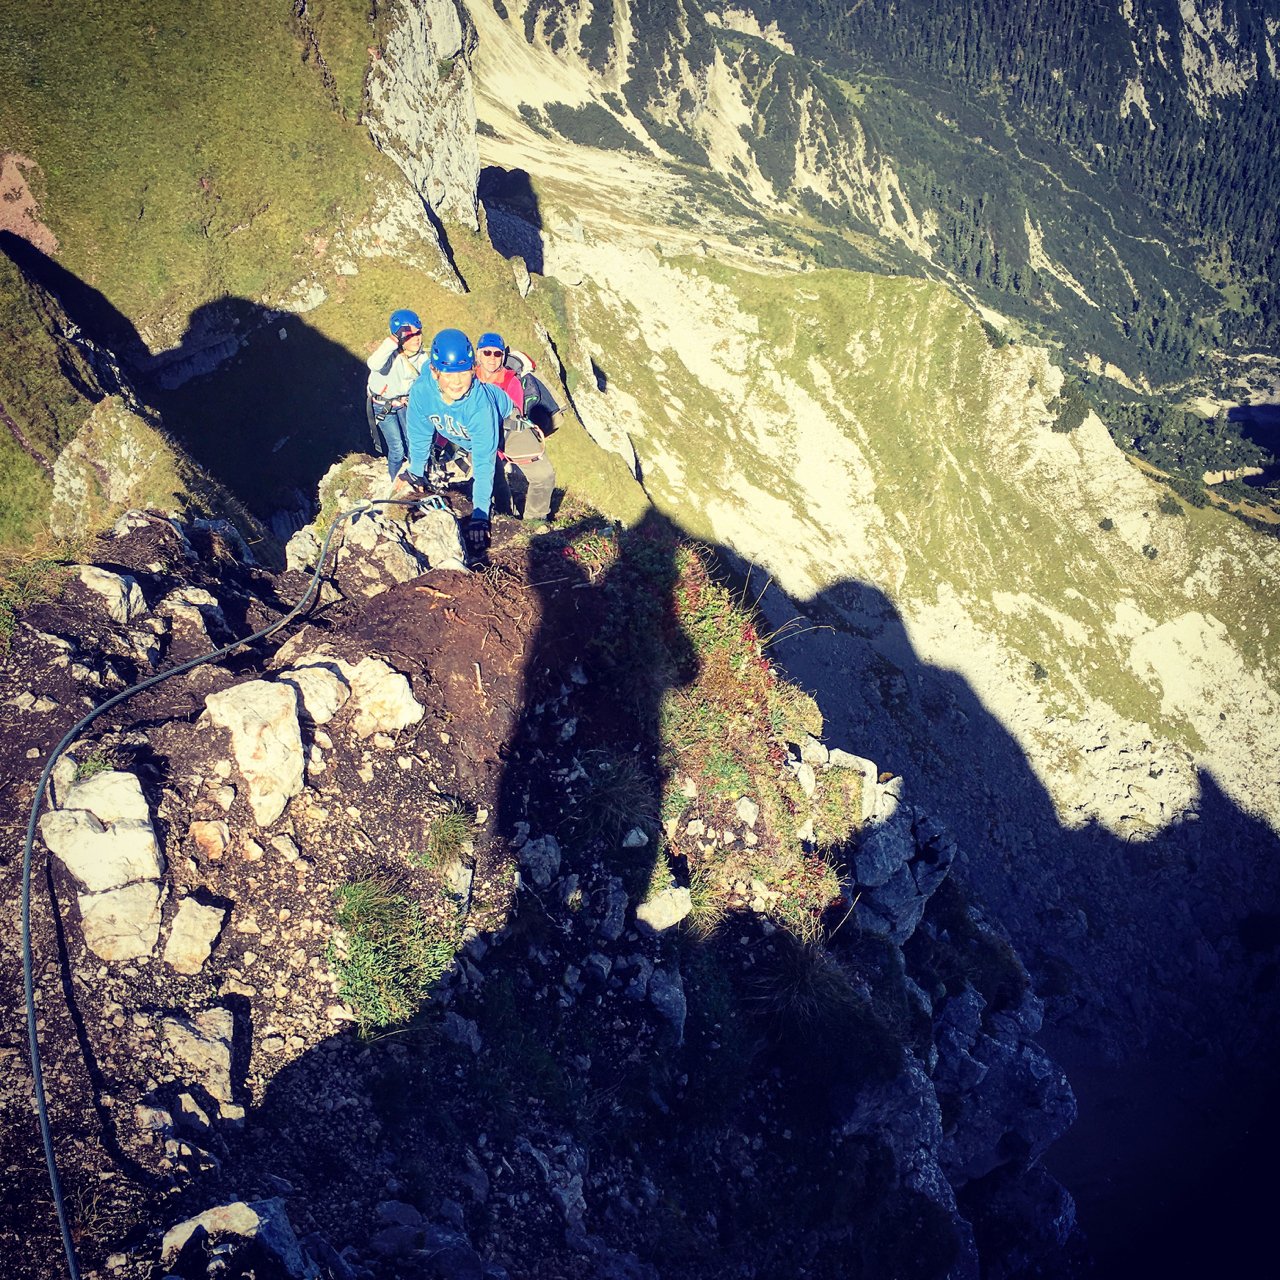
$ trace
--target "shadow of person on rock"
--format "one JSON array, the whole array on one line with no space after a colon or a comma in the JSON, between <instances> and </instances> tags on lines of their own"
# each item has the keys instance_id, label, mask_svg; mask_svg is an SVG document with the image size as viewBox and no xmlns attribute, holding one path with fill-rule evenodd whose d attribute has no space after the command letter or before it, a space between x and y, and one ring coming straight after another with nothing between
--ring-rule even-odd
<instances>
[{"instance_id":1,"label":"shadow of person on rock","mask_svg":"<svg viewBox=\"0 0 1280 1280\"><path fill-rule=\"evenodd\" d=\"M726 706L739 696L723 640L742 642L701 557L653 514L631 531L591 518L531 539L524 574L540 623L526 653L517 724L497 747L504 760L488 839L515 846L521 885L501 926L470 941L422 1016L403 1031L367 1044L341 1035L309 1051L275 1076L225 1165L223 1185L240 1195L267 1194L275 1178L294 1189L289 1211L339 1244L353 1243L380 1275L412 1274L427 1248L480 1246L519 1275L717 1276L756 1266L759 1274L784 1274L802 1248L849 1274L945 1275L959 1248L948 1209L899 1181L894 1157L873 1128L834 1136L838 1117L864 1085L888 1086L903 1066L900 1039L854 991L842 967L756 910L731 909L705 934L672 926L704 890L698 856L729 836L675 840L677 810L714 814L733 808L750 781L733 773L728 744L741 730L691 688L710 673ZM729 774L704 776L682 753L695 748ZM187 1199L198 1208L210 1185ZM703 818L683 825L705 835Z\"/></svg>"}]
</instances>

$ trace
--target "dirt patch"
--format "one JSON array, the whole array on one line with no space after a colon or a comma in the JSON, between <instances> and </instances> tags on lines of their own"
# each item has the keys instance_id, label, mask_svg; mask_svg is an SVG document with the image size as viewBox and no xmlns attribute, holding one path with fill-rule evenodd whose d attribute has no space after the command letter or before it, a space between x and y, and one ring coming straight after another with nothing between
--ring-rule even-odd
<instances>
[{"instance_id":1,"label":"dirt patch","mask_svg":"<svg viewBox=\"0 0 1280 1280\"><path fill-rule=\"evenodd\" d=\"M40 172L37 163L29 158L13 152L0 153L0 231L8 231L26 240L47 255L53 256L59 248L57 237L38 217L38 204L28 182L27 171Z\"/></svg>"},{"instance_id":2,"label":"dirt patch","mask_svg":"<svg viewBox=\"0 0 1280 1280\"><path fill-rule=\"evenodd\" d=\"M372 877L391 882L420 904L425 919L454 929L459 905L436 867L424 861L432 821L448 804L462 804L473 822L466 924L470 936L492 937L509 921L513 861L498 821L506 764L519 733L542 614L542 599L523 579L524 548L502 548L485 574L431 573L367 601L333 604L271 642L270 649L295 634L294 653L319 646L355 664L373 654L407 677L426 714L408 730L357 740L350 706L322 727L305 727L309 784L272 830L258 829L223 733L198 723L208 693L252 676L270 676L271 653L253 649L146 690L93 725L76 756L133 772L141 780L167 864L160 944L150 959L106 967L83 945L73 880L37 849L33 923L43 1053L58 1157L84 1266L101 1266L107 1251L228 1195L274 1193L272 1179L290 1178L307 1209L295 1213L300 1227L332 1230L340 1240L377 1227L368 1193L382 1148L365 1047L354 1035L330 965L339 887ZM187 543L167 521L155 520L126 536L96 542L85 559L134 578L153 605L180 586L208 589L221 608L225 634L205 636L162 625L151 611L129 626L108 620L101 600L71 576L58 597L28 610L0 664L0 899L11 918L17 915L23 830L39 771L54 745L84 711L131 682L280 616L300 591L300 574L277 578L236 563L207 533ZM0 1253L9 1276L56 1275L60 1250L30 1103L18 946L8 934L0 942L0 1060L6 1065L0 1096ZM236 1099L252 1116L243 1138L228 1130L188 1143L159 1139L136 1122L136 1106L172 1102L183 1080L159 1030L164 1015L216 1006L232 1008L237 1024ZM227 919L207 966L194 976L176 975L161 958L179 903L188 898L225 909ZM215 854L194 837L192 824L226 822L231 841Z\"/></svg>"}]
</instances>

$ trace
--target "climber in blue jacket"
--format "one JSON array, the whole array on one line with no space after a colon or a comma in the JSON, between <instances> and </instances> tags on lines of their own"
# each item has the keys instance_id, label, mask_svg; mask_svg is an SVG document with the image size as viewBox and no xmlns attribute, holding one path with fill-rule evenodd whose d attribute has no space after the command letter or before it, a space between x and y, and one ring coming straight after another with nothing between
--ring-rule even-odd
<instances>
[{"instance_id":1,"label":"climber in blue jacket","mask_svg":"<svg viewBox=\"0 0 1280 1280\"><path fill-rule=\"evenodd\" d=\"M515 412L515 404L502 389L475 379L475 353L469 338L459 329L444 329L433 338L428 361L432 377L420 377L410 389L407 414L410 480L421 488L429 487L429 469L437 436L472 457L472 513L463 535L472 556L482 555L489 545L491 505L496 461L504 418Z\"/></svg>"}]
</instances>

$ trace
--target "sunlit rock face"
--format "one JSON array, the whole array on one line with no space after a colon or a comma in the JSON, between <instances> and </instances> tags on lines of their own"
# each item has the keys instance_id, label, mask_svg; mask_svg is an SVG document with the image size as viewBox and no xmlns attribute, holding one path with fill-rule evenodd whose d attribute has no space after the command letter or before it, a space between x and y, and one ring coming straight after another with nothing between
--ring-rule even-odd
<instances>
[{"instance_id":1,"label":"sunlit rock face","mask_svg":"<svg viewBox=\"0 0 1280 1280\"><path fill-rule=\"evenodd\" d=\"M394 24L388 32L381 56L373 65L368 80L369 106L365 119L378 146L395 160L424 199L441 218L478 227L476 193L479 171L475 129L475 107L470 60L472 37L451 0L424 0L422 4L398 6Z\"/></svg>"}]
</instances>

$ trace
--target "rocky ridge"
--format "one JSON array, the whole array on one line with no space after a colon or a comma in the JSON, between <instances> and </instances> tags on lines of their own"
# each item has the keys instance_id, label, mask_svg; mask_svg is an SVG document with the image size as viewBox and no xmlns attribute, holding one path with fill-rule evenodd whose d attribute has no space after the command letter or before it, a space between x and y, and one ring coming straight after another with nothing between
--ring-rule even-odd
<instances>
[{"instance_id":1,"label":"rocky ridge","mask_svg":"<svg viewBox=\"0 0 1280 1280\"><path fill-rule=\"evenodd\" d=\"M416 525L365 517L328 585L329 602L281 644L200 667L129 702L61 761L40 833L52 854L52 900L38 890L35 929L46 1074L57 1083L53 1126L89 1275L202 1275L252 1265L257 1275L623 1276L845 1274L911 1256L910 1274L1005 1274L1003 1235L1017 1221L1022 1250L1052 1260L1073 1236L1071 1201L1037 1166L1075 1112L1067 1082L1033 1043L1042 1015L1020 962L996 929L945 887L955 842L872 764L803 734L777 752L802 797L845 775L863 813L862 837L848 856L841 924L828 951L790 933L777 888L744 880L731 885L712 933L688 929L698 890L653 863L657 830L644 819L584 842L580 823L611 728L600 670L575 616L609 585L570 573L573 530L523 540L501 519L491 569L473 574L376 551L412 540ZM297 570L275 577L231 554L218 533L140 514L123 520L62 595L21 618L22 660L3 663L12 800L28 799L42 753L86 701L274 618L306 581ZM390 882L456 952L406 1035L361 1040L340 916L343 885ZM673 849L750 849L775 838L749 793L724 801L685 778L686 811L664 827ZM14 1071L4 1094L7 1169L38 1176L26 1076ZM793 965L842 1009L827 1047L776 992ZM0 1236L12 1275L46 1275L27 1245L52 1228L6 1214ZM463 811L470 831L447 859L428 858L433 821ZM6 1011L6 1057L20 1044L17 1008ZM810 1049L797 1059L776 1036L784 1024ZM673 1214L658 1188L682 1188L686 1211ZM855 976L852 989L829 984L832 966Z\"/></svg>"}]
</instances>

